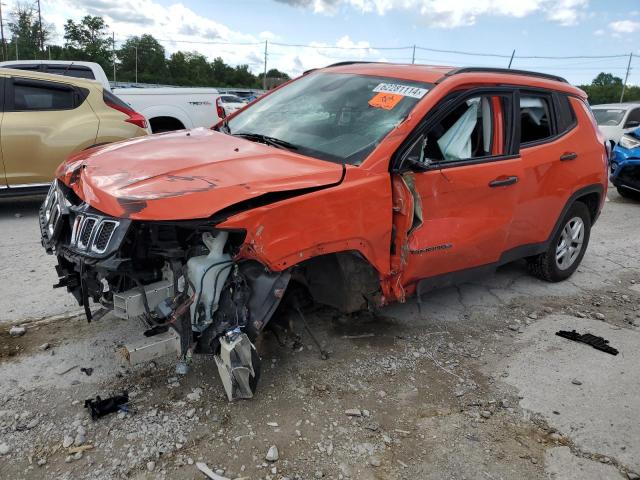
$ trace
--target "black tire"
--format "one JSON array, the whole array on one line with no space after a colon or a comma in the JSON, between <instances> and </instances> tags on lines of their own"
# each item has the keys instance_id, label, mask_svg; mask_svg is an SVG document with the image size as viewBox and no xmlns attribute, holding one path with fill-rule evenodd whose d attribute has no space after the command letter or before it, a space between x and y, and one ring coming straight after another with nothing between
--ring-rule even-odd
<instances>
[{"instance_id":1,"label":"black tire","mask_svg":"<svg viewBox=\"0 0 640 480\"><path fill-rule=\"evenodd\" d=\"M528 258L528 267L531 274L543 280L550 282L558 282L567 279L573 274L580 264L587 248L590 236L591 224L591 215L587 206L583 203L578 201L573 204L561 221L559 230L555 234L551 240L547 251L537 256ZM576 225L576 219L582 220L583 232L582 241L580 245L580 249L574 257L570 249L567 247L562 260L557 260L558 249L561 249L561 243L568 224ZM565 260L568 253L570 258L573 256L573 260ZM568 261L563 268L559 265L565 261ZM575 243L569 242L569 247ZM566 238L564 238L566 246Z\"/></svg>"},{"instance_id":2,"label":"black tire","mask_svg":"<svg viewBox=\"0 0 640 480\"><path fill-rule=\"evenodd\" d=\"M619 195L625 198L635 200L640 200L640 193L632 190L627 189L623 187L617 187L617 192L618 190Z\"/></svg>"}]
</instances>

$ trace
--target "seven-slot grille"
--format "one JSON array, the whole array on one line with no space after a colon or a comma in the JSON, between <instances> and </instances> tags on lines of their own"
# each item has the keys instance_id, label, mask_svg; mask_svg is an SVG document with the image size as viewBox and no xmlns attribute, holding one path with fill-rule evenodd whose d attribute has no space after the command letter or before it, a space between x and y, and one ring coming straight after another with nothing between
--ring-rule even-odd
<instances>
[{"instance_id":1,"label":"seven-slot grille","mask_svg":"<svg viewBox=\"0 0 640 480\"><path fill-rule=\"evenodd\" d=\"M83 214L78 214L74 220L71 238L71 246L75 247L82 250L90 250L95 253L103 253L105 252L114 233L119 224L117 221Z\"/></svg>"}]
</instances>

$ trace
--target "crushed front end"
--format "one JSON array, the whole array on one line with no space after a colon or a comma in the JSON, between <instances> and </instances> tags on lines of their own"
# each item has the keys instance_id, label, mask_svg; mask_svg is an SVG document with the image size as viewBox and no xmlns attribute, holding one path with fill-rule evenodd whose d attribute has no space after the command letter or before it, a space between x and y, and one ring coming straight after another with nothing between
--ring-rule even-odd
<instances>
[{"instance_id":1,"label":"crushed front end","mask_svg":"<svg viewBox=\"0 0 640 480\"><path fill-rule=\"evenodd\" d=\"M273 314L289 281L289 272L272 273L254 261L242 260L237 256L246 232L218 230L213 220L146 221L112 217L98 211L82 200L60 180L55 180L40 210L40 223L43 247L58 258L57 272L60 280L56 287L65 287L84 308L89 321L110 311L117 317L141 322L144 334L151 342L173 330L179 338L179 371L185 371L194 353L213 354L224 386L229 399L250 398L255 391L260 371L260 359L252 343Z\"/></svg>"}]
</instances>

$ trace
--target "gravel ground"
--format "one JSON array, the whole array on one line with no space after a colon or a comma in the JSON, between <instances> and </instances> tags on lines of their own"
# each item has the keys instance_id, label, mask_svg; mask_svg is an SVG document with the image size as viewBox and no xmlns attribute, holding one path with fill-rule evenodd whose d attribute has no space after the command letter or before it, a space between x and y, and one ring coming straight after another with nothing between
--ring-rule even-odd
<instances>
[{"instance_id":1,"label":"gravel ground","mask_svg":"<svg viewBox=\"0 0 640 480\"><path fill-rule=\"evenodd\" d=\"M3 270L1 274L0 337L0 478L68 478L203 479L195 464L202 461L225 478L270 479L346 478L361 479L634 479L640 471L640 372L637 368L640 358L640 204L624 201L613 191L593 234L583 265L570 280L553 286L529 277L521 263L506 266L490 277L428 294L420 312L414 300L386 308L377 314L339 315L325 308L307 312L311 328L330 355L326 361L300 325L293 324L294 331L266 332L259 345L263 369L260 387L255 399L228 404L211 358L197 357L188 376L176 377L170 358L129 368L114 352L140 333L137 325L109 316L88 325L64 291L49 289L56 280L51 257L44 255L38 243L35 200L0 203ZM92 421L83 407L85 398L103 396L128 390L131 410ZM620 352L616 357L554 335L558 329L573 329L606 337ZM25 325L26 334L12 338L8 332L12 325ZM94 368L91 376L79 371L82 367Z\"/></svg>"}]
</instances>

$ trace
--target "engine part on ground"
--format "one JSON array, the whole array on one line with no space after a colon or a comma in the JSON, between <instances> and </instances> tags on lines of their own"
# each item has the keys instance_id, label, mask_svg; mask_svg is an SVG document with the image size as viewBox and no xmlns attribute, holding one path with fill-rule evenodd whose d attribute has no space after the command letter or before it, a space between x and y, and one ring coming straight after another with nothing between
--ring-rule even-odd
<instances>
[{"instance_id":1,"label":"engine part on ground","mask_svg":"<svg viewBox=\"0 0 640 480\"><path fill-rule=\"evenodd\" d=\"M113 294L113 311L115 316L124 319L133 319L144 315L149 311L153 311L160 303L174 295L174 285L172 279L165 279L144 286L133 288L124 292Z\"/></svg>"},{"instance_id":2,"label":"engine part on ground","mask_svg":"<svg viewBox=\"0 0 640 480\"><path fill-rule=\"evenodd\" d=\"M570 331L560 331L556 332L556 335L573 341L584 343L591 346L596 349L615 356L619 353L618 350L608 345L609 341L604 339L603 337L596 336L588 333L584 334L579 334L574 330Z\"/></svg>"},{"instance_id":3,"label":"engine part on ground","mask_svg":"<svg viewBox=\"0 0 640 480\"><path fill-rule=\"evenodd\" d=\"M215 237L209 232L202 233L202 241L209 250L209 254L191 257L187 263L188 280L194 290L196 301L192 304L190 309L192 323L195 331L203 331L212 321L213 314L216 310L222 287L225 283L233 263L229 254L223 252L228 236L228 232L218 231Z\"/></svg>"},{"instance_id":4,"label":"engine part on ground","mask_svg":"<svg viewBox=\"0 0 640 480\"><path fill-rule=\"evenodd\" d=\"M220 337L220 353L214 357L217 365L219 374L229 401L252 398L255 393L260 373L260 359L254 346L246 334L242 333L238 328Z\"/></svg>"},{"instance_id":5,"label":"engine part on ground","mask_svg":"<svg viewBox=\"0 0 640 480\"><path fill-rule=\"evenodd\" d=\"M132 365L150 361L170 354L176 357L180 356L181 352L180 336L172 329L165 332L133 342L124 346L120 351L123 358Z\"/></svg>"},{"instance_id":6,"label":"engine part on ground","mask_svg":"<svg viewBox=\"0 0 640 480\"><path fill-rule=\"evenodd\" d=\"M117 395L104 399L97 395L95 399L89 399L85 400L84 407L88 409L93 420L97 419L112 413L122 410L127 411L127 404L129 400L128 392L124 391L121 395Z\"/></svg>"}]
</instances>

